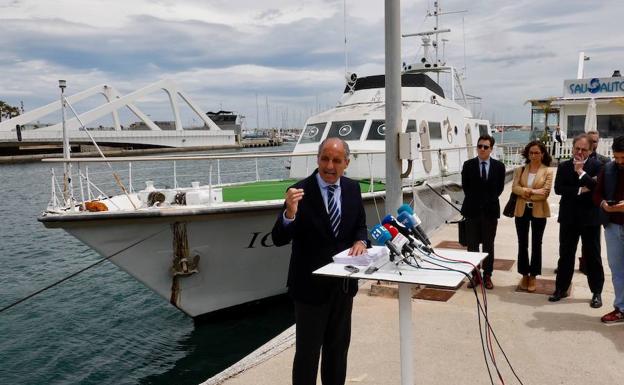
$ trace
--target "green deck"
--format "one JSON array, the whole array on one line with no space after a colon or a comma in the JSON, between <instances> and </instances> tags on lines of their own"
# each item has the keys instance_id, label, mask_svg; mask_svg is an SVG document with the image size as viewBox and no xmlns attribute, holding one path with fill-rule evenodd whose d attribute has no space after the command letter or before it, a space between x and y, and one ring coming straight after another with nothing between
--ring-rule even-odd
<instances>
[{"instance_id":1,"label":"green deck","mask_svg":"<svg viewBox=\"0 0 624 385\"><path fill-rule=\"evenodd\" d=\"M253 182L232 186L223 187L223 202L255 201L283 199L286 189L298 180L289 179L291 180ZM371 184L367 181L359 181L362 192L369 192ZM381 191L385 190L385 184L376 181L373 185L373 191Z\"/></svg>"}]
</instances>

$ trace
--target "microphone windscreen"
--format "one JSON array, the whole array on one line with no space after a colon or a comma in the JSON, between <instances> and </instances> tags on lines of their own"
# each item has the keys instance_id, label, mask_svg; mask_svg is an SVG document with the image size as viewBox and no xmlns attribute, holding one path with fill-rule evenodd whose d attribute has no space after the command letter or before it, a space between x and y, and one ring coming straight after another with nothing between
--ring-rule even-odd
<instances>
[{"instance_id":1,"label":"microphone windscreen","mask_svg":"<svg viewBox=\"0 0 624 385\"><path fill-rule=\"evenodd\" d=\"M382 226L378 224L377 224L370 230L370 234L373 239L376 243L380 245L384 245L387 241L391 241L392 237L392 236L388 231L387 229Z\"/></svg>"},{"instance_id":2,"label":"microphone windscreen","mask_svg":"<svg viewBox=\"0 0 624 385\"><path fill-rule=\"evenodd\" d=\"M391 235L393 239L399 234L399 232L394 226L390 225L385 225L387 229Z\"/></svg>"},{"instance_id":3,"label":"microphone windscreen","mask_svg":"<svg viewBox=\"0 0 624 385\"><path fill-rule=\"evenodd\" d=\"M393 217L392 215L388 214L382 219L381 223L384 224L392 223L394 218Z\"/></svg>"},{"instance_id":4,"label":"microphone windscreen","mask_svg":"<svg viewBox=\"0 0 624 385\"><path fill-rule=\"evenodd\" d=\"M411 229L412 229L416 226L416 222L414 220L413 216L408 213L409 212L403 211L398 215L397 220L402 224Z\"/></svg>"},{"instance_id":5,"label":"microphone windscreen","mask_svg":"<svg viewBox=\"0 0 624 385\"><path fill-rule=\"evenodd\" d=\"M402 204L404 205L401 205L397 211L399 212L397 213L408 212L411 216L414 212L410 205L406 204Z\"/></svg>"}]
</instances>

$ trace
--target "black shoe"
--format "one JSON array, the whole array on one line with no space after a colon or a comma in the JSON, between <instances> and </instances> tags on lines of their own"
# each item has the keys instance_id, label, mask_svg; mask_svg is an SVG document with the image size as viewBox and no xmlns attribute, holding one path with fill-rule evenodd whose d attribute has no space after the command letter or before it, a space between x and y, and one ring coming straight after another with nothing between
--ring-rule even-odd
<instances>
[{"instance_id":1,"label":"black shoe","mask_svg":"<svg viewBox=\"0 0 624 385\"><path fill-rule=\"evenodd\" d=\"M557 289L556 289L554 293L547 299L551 302L557 302L561 300L562 298L566 298L568 296L567 293L564 292Z\"/></svg>"},{"instance_id":2,"label":"black shoe","mask_svg":"<svg viewBox=\"0 0 624 385\"><path fill-rule=\"evenodd\" d=\"M590 302L590 307L595 308L600 308L602 305L601 294L593 294L593 296Z\"/></svg>"}]
</instances>

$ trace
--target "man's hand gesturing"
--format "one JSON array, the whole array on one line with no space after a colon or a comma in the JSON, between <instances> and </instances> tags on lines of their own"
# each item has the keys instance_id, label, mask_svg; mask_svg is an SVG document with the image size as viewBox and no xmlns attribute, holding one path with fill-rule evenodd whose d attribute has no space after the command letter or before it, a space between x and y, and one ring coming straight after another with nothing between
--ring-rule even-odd
<instances>
[{"instance_id":1,"label":"man's hand gesturing","mask_svg":"<svg viewBox=\"0 0 624 385\"><path fill-rule=\"evenodd\" d=\"M285 204L286 202L286 211L285 216L289 219L294 219L298 208L298 202L302 199L304 194L304 190L302 189L289 188L286 193Z\"/></svg>"}]
</instances>

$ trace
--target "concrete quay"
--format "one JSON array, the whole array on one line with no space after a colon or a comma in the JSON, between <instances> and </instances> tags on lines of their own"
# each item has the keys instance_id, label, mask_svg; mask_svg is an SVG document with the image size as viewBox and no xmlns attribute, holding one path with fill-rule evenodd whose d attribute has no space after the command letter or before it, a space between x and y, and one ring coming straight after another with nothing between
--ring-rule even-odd
<instances>
[{"instance_id":1,"label":"concrete quay","mask_svg":"<svg viewBox=\"0 0 624 385\"><path fill-rule=\"evenodd\" d=\"M487 293L488 314L494 331L516 372L524 384L556 384L577 385L622 383L624 376L624 324L604 325L599 321L602 315L612 310L613 292L603 236L602 256L605 273L602 309L589 308L591 296L585 276L576 270L573 280L571 296L556 303L548 302L546 294L515 291L520 278L515 262L510 270L495 270L493 277L495 288ZM412 299L414 374L415 384L490 384L479 335L475 298L472 290L463 284L447 302ZM370 282L364 282L354 302L352 338L346 384L401 384L400 365L398 300L369 295ZM253 360L242 362L230 372L210 379L204 384L248 385L290 384L294 348L291 328L273 342L272 346L260 350ZM555 278L554 270L558 259L558 197L553 191L549 199L553 216L548 219L543 242L543 269L537 291L548 292ZM516 261L517 241L513 218L502 217L499 222L495 246L496 259ZM434 245L446 240L455 241L457 237L457 225L446 225L436 231L431 238ZM518 384L500 351L496 348L496 361L506 384ZM509 196L511 186L508 182L501 199L502 206ZM501 384L493 371L494 383Z\"/></svg>"}]
</instances>

